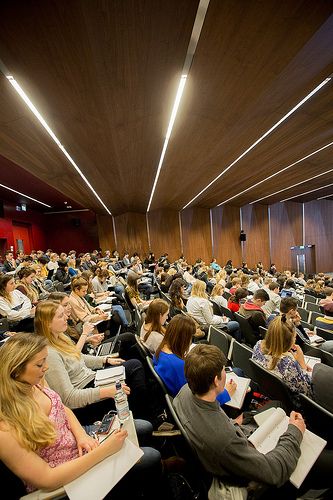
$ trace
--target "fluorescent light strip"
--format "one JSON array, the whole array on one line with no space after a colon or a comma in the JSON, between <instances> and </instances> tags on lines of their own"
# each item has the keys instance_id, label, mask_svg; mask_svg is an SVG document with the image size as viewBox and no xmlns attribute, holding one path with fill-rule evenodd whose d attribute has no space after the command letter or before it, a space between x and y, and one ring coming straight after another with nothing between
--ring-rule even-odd
<instances>
[{"instance_id":1,"label":"fluorescent light strip","mask_svg":"<svg viewBox=\"0 0 333 500\"><path fill-rule=\"evenodd\" d=\"M100 197L94 189L88 180L77 165L61 143L34 105L30 100L13 76L7 74L6 77L13 87L23 100L42 125L56 144L79 174L89 188L107 212L110 216L112 214Z\"/></svg>"},{"instance_id":2,"label":"fluorescent light strip","mask_svg":"<svg viewBox=\"0 0 333 500\"><path fill-rule=\"evenodd\" d=\"M232 200L245 193L258 186L290 168L303 161L316 154L329 147L333 145L333 141L298 160L287 166L283 168L277 172L254 184L248 188L235 195L220 203L216 206L220 206ZM267 197L271 196L272 195L268 195ZM263 199L265 198L261 198L261 200Z\"/></svg>"},{"instance_id":3,"label":"fluorescent light strip","mask_svg":"<svg viewBox=\"0 0 333 500\"><path fill-rule=\"evenodd\" d=\"M160 174L166 151L177 113L186 82L187 76L190 69L196 48L209 4L210 0L200 0L189 43L181 77L172 111L170 118L162 151L155 177L149 201L147 209L147 212L149 212L156 187Z\"/></svg>"},{"instance_id":4,"label":"fluorescent light strip","mask_svg":"<svg viewBox=\"0 0 333 500\"><path fill-rule=\"evenodd\" d=\"M317 200L319 200L331 197L333 196L333 193L331 194L317 198ZM330 199L329 201L331 201Z\"/></svg>"},{"instance_id":5,"label":"fluorescent light strip","mask_svg":"<svg viewBox=\"0 0 333 500\"><path fill-rule=\"evenodd\" d=\"M183 209L187 208L190 204L202 194L213 184L227 172L231 168L246 155L254 148L264 139L270 134L290 116L317 92L325 85L331 80L331 76L324 80L304 98L285 115L277 122L256 141L237 158L227 167L215 178L203 189L182 208Z\"/></svg>"},{"instance_id":6,"label":"fluorescent light strip","mask_svg":"<svg viewBox=\"0 0 333 500\"><path fill-rule=\"evenodd\" d=\"M22 193L7 186L2 184L0 184L0 188L1 187L15 193L20 195L33 201L42 205L46 207L51 208L51 206L40 201L23 193Z\"/></svg>"},{"instance_id":7,"label":"fluorescent light strip","mask_svg":"<svg viewBox=\"0 0 333 500\"><path fill-rule=\"evenodd\" d=\"M249 203L250 205L258 202L263 200L264 199L274 196L280 193L293 188L302 184L310 181L324 175L333 171L333 169L329 169L329 170L311 177L299 182L285 188L279 190L275 192L263 197Z\"/></svg>"},{"instance_id":8,"label":"fluorescent light strip","mask_svg":"<svg viewBox=\"0 0 333 500\"><path fill-rule=\"evenodd\" d=\"M291 199L300 197L313 192L324 189L328 187L333 186L333 183L329 184L325 186L322 186L318 188L301 193L280 201L281 203L287 201L291 200Z\"/></svg>"},{"instance_id":9,"label":"fluorescent light strip","mask_svg":"<svg viewBox=\"0 0 333 500\"><path fill-rule=\"evenodd\" d=\"M169 140L171 135L176 116L180 102L186 82L187 75L182 75L179 84L176 96L171 115L164 143L156 174L151 193L147 209L147 212L149 212L152 201L158 180L164 159Z\"/></svg>"}]
</instances>

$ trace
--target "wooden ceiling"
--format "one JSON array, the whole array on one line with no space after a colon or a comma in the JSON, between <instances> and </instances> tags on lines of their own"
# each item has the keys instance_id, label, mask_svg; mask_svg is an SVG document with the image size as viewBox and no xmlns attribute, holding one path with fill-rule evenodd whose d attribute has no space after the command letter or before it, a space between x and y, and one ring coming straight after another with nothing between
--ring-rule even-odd
<instances>
[{"instance_id":1,"label":"wooden ceiling","mask_svg":"<svg viewBox=\"0 0 333 500\"><path fill-rule=\"evenodd\" d=\"M0 59L25 91L104 202L113 214L146 211L165 136L172 107L200 0L81 0L33 1L3 0L0 4ZM150 210L162 208L181 209L314 88L333 72L333 2L325 0L210 0L208 9ZM261 203L273 203L292 197L294 201L306 201L333 194L333 145L276 175L280 170L333 141L333 84L332 80L198 197L192 204L211 208L231 198L230 203L241 206L264 197ZM82 207L104 214L104 209L8 82L0 72L0 155L20 166ZM10 186L22 192L20 176ZM24 192L29 193L29 184Z\"/></svg>"}]
</instances>

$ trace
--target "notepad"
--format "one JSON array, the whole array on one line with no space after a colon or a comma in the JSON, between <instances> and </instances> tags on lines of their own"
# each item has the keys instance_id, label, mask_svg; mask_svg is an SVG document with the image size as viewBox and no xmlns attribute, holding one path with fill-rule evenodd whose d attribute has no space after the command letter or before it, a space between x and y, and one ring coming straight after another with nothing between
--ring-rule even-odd
<instances>
[{"instance_id":1,"label":"notepad","mask_svg":"<svg viewBox=\"0 0 333 500\"><path fill-rule=\"evenodd\" d=\"M231 373L226 373L226 383L228 383L231 379L236 382L237 386L235 393L231 396L231 400L226 403L225 404L234 408L240 409L242 407L246 393L247 393L251 379L243 377L239 377L233 372L229 372Z\"/></svg>"},{"instance_id":2,"label":"notepad","mask_svg":"<svg viewBox=\"0 0 333 500\"><path fill-rule=\"evenodd\" d=\"M313 335L308 335L309 339L311 344L316 343L321 343L325 342L325 339L315 334Z\"/></svg>"},{"instance_id":3,"label":"notepad","mask_svg":"<svg viewBox=\"0 0 333 500\"><path fill-rule=\"evenodd\" d=\"M120 451L113 455L106 458L101 462L96 465L73 481L64 486L64 488L70 500L102 500L106 495L134 465L143 455L143 451L132 443L127 437Z\"/></svg>"},{"instance_id":4,"label":"notepad","mask_svg":"<svg viewBox=\"0 0 333 500\"><path fill-rule=\"evenodd\" d=\"M113 384L118 380L124 381L125 379L125 367L122 365L118 366L116 366L104 369L98 370L97 370L95 378L95 387L103 385L109 385Z\"/></svg>"},{"instance_id":5,"label":"notepad","mask_svg":"<svg viewBox=\"0 0 333 500\"><path fill-rule=\"evenodd\" d=\"M313 369L313 368L317 363L321 363L321 359L320 358L306 355L305 354L304 358L306 365ZM310 374L311 374L311 372L307 372Z\"/></svg>"},{"instance_id":6,"label":"notepad","mask_svg":"<svg viewBox=\"0 0 333 500\"><path fill-rule=\"evenodd\" d=\"M275 408L273 413L272 409L268 410L267 418L264 418L266 412L262 412L254 417L255 420L259 427L248 439L260 453L266 454L275 448L281 435L287 430L289 422L289 418L282 408ZM294 471L290 477L290 481L296 488L300 487L308 473L327 443L325 440L310 431L306 429L303 435L303 439L300 446L301 454L296 467Z\"/></svg>"}]
</instances>

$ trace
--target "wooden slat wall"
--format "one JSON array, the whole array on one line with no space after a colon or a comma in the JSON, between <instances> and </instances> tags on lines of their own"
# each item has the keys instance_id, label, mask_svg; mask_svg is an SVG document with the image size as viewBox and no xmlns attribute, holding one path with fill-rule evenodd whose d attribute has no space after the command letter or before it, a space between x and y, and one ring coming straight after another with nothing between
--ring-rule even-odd
<instances>
[{"instance_id":1,"label":"wooden slat wall","mask_svg":"<svg viewBox=\"0 0 333 500\"><path fill-rule=\"evenodd\" d=\"M225 264L227 260L232 259L234 265L237 266L241 265L242 258L241 251L241 246L239 237L240 233L240 211L239 207L228 205L222 206L211 209L213 233L213 255L221 265Z\"/></svg>"},{"instance_id":2,"label":"wooden slat wall","mask_svg":"<svg viewBox=\"0 0 333 500\"><path fill-rule=\"evenodd\" d=\"M150 248L154 253L156 258L168 251L169 255L169 259L173 261L179 258L182 252L181 249L180 230L179 221L179 215L178 211L170 210L156 210L148 213L148 219L150 242Z\"/></svg>"},{"instance_id":3,"label":"wooden slat wall","mask_svg":"<svg viewBox=\"0 0 333 500\"><path fill-rule=\"evenodd\" d=\"M303 217L302 204L293 202L287 202L283 203L277 203L270 206L270 219L271 241L271 262L275 264L278 270L283 270L290 269L291 265L291 246L299 245L303 244L302 235L303 230L302 225Z\"/></svg>"},{"instance_id":4,"label":"wooden slat wall","mask_svg":"<svg viewBox=\"0 0 333 500\"><path fill-rule=\"evenodd\" d=\"M333 245L333 201L329 200L316 200L304 204L305 237L304 244L314 244L316 253L316 272L333 272L333 255L332 251Z\"/></svg>"},{"instance_id":5,"label":"wooden slat wall","mask_svg":"<svg viewBox=\"0 0 333 500\"><path fill-rule=\"evenodd\" d=\"M111 251L116 248L112 216L106 215L97 215L98 234L99 238L99 244L103 251L107 250Z\"/></svg>"},{"instance_id":6,"label":"wooden slat wall","mask_svg":"<svg viewBox=\"0 0 333 500\"><path fill-rule=\"evenodd\" d=\"M144 258L148 251L148 240L146 220L146 215L141 213L127 212L114 218L115 222L117 245L117 249L121 255L125 250L131 254L134 252L138 252L141 257Z\"/></svg>"},{"instance_id":7,"label":"wooden slat wall","mask_svg":"<svg viewBox=\"0 0 333 500\"><path fill-rule=\"evenodd\" d=\"M193 263L196 259L201 258L207 263L211 261L212 253L211 235L210 226L210 216L209 209L195 207L186 209L181 212L181 225L183 245L183 250L185 257L189 263Z\"/></svg>"},{"instance_id":8,"label":"wooden slat wall","mask_svg":"<svg viewBox=\"0 0 333 500\"><path fill-rule=\"evenodd\" d=\"M260 260L261 260L265 268L269 267L270 262L269 261L269 238L268 215L268 206L257 204L255 205L245 205L242 209L242 228L245 232L247 236L247 240L244 243L244 252L243 257L249 267L253 267Z\"/></svg>"}]
</instances>

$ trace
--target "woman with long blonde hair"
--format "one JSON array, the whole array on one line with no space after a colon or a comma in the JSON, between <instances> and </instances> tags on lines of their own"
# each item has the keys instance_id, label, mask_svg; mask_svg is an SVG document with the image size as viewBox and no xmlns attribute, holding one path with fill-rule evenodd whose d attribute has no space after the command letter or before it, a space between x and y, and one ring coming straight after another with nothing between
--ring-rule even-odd
<instances>
[{"instance_id":1,"label":"woman with long blonde hair","mask_svg":"<svg viewBox=\"0 0 333 500\"><path fill-rule=\"evenodd\" d=\"M238 322L234 321L229 321L229 318L213 314L213 307L206 292L206 283L200 280L196 280L192 287L191 294L187 302L186 307L189 314L203 327L208 327L211 325L227 329L228 333L238 339L240 339L241 335Z\"/></svg>"},{"instance_id":2,"label":"woman with long blonde hair","mask_svg":"<svg viewBox=\"0 0 333 500\"><path fill-rule=\"evenodd\" d=\"M297 405L297 394L302 393L308 396L312 397L311 379L309 373L311 370L306 364L301 347L295 343L296 337L296 332L294 324L288 319L284 313L271 321L264 340L261 340L254 346L252 358L267 369L272 371L282 378L282 379L296 396L295 401Z\"/></svg>"},{"instance_id":3,"label":"woman with long blonde hair","mask_svg":"<svg viewBox=\"0 0 333 500\"><path fill-rule=\"evenodd\" d=\"M26 483L29 492L37 488L52 489L60 487L75 479L105 458L119 451L127 435L126 431L117 432L102 444L88 436L71 410L64 406L58 394L47 387L43 386L42 381L47 370L47 339L33 334L22 334L11 337L0 350L0 459L13 472Z\"/></svg>"},{"instance_id":4,"label":"woman with long blonde hair","mask_svg":"<svg viewBox=\"0 0 333 500\"><path fill-rule=\"evenodd\" d=\"M46 301L38 304L35 319L35 333L47 339L49 350L48 362L49 369L46 375L46 379L50 387L57 391L66 405L73 409L80 422L86 424L101 419L108 411L114 407L112 400L115 395L115 385L95 387L96 370L108 365L117 365L124 364L127 384L123 384L123 390L130 395L130 386L134 386L133 395L129 396L130 404L133 414L142 415L146 390L143 366L140 361L133 359L126 361L119 358L113 358L106 356L97 356L82 354L74 343L65 333L67 329L67 316L63 307L51 301Z\"/></svg>"}]
</instances>

